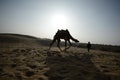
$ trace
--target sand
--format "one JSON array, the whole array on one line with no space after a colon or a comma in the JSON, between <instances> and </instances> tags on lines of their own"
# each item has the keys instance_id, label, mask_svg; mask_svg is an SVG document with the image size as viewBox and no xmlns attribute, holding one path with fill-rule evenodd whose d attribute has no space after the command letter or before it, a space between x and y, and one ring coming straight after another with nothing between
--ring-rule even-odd
<instances>
[{"instance_id":1,"label":"sand","mask_svg":"<svg viewBox=\"0 0 120 80\"><path fill-rule=\"evenodd\" d=\"M61 52L55 47L54 47L49 51L48 52L48 47L40 46L42 47L34 48L30 47L16 48L2 48L0 52L0 80L120 80L120 58L119 60L120 54L118 53L114 53L92 50L88 53L86 49L78 48L73 47L68 50L65 52Z\"/></svg>"},{"instance_id":2,"label":"sand","mask_svg":"<svg viewBox=\"0 0 120 80\"><path fill-rule=\"evenodd\" d=\"M65 52L61 52L57 47L52 47L51 50L48 50L48 46L39 45L42 43L34 42L37 40L33 39L25 38L23 41L22 38L18 37L22 40L20 40L15 38L16 42L15 43L12 37L11 41L13 42L5 41L1 42L0 45L0 80L120 80L120 53L108 52L97 50L92 50L89 52L86 51L88 50L84 48L72 47ZM3 40L6 38L2 38ZM18 41L18 40L19 40L19 44ZM26 39L26 43L25 41Z\"/></svg>"}]
</instances>

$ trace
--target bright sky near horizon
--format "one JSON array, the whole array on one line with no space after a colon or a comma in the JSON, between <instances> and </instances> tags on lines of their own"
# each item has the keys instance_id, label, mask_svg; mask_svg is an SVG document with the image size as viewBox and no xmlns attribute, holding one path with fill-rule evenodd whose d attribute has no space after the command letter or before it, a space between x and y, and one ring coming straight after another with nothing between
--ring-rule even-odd
<instances>
[{"instance_id":1,"label":"bright sky near horizon","mask_svg":"<svg viewBox=\"0 0 120 80\"><path fill-rule=\"evenodd\" d=\"M30 35L43 38L48 38L52 39L58 29L68 29L73 37L78 39L81 42L85 42L86 44L89 40L91 43L104 44L109 44L116 45L120 45L120 0L0 0L0 33L14 33Z\"/></svg>"}]
</instances>

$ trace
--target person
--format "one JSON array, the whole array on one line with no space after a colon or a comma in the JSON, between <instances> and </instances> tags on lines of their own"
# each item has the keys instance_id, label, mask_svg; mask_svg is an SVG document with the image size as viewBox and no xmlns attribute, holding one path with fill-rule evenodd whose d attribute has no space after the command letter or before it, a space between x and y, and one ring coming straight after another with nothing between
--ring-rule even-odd
<instances>
[{"instance_id":1,"label":"person","mask_svg":"<svg viewBox=\"0 0 120 80\"><path fill-rule=\"evenodd\" d=\"M88 52L89 52L91 47L91 43L89 41L87 45Z\"/></svg>"}]
</instances>

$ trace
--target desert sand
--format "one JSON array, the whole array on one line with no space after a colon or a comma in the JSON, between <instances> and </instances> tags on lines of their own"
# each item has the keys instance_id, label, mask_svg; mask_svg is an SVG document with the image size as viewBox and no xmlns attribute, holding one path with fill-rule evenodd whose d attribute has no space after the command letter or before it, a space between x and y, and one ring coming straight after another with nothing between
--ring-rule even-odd
<instances>
[{"instance_id":1,"label":"desert sand","mask_svg":"<svg viewBox=\"0 0 120 80\"><path fill-rule=\"evenodd\" d=\"M36 38L20 36L16 35L1 35L0 38L0 80L120 80L120 53L109 52L97 50L92 50L89 52L86 51L88 50L84 48L72 47L65 52L61 52L58 48L53 46L50 51L49 49L48 51L49 45L47 46L42 45L42 42L39 42L37 38L37 41Z\"/></svg>"}]
</instances>

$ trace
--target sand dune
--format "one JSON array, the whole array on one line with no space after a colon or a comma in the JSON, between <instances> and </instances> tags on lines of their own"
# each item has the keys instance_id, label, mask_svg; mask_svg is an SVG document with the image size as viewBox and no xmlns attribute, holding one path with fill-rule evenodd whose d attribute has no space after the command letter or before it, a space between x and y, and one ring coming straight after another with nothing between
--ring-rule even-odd
<instances>
[{"instance_id":1,"label":"sand dune","mask_svg":"<svg viewBox=\"0 0 120 80\"><path fill-rule=\"evenodd\" d=\"M82 48L72 47L66 52L60 52L58 48L57 47L53 47L49 52L47 46L43 46L43 42L42 44L41 41L44 42L46 41L38 40L37 38L25 36L15 35L1 35L0 38L0 80L120 80L120 54L118 53L108 52L96 50L90 50L92 51L88 53L86 49ZM50 43L45 44L46 45Z\"/></svg>"}]
</instances>

